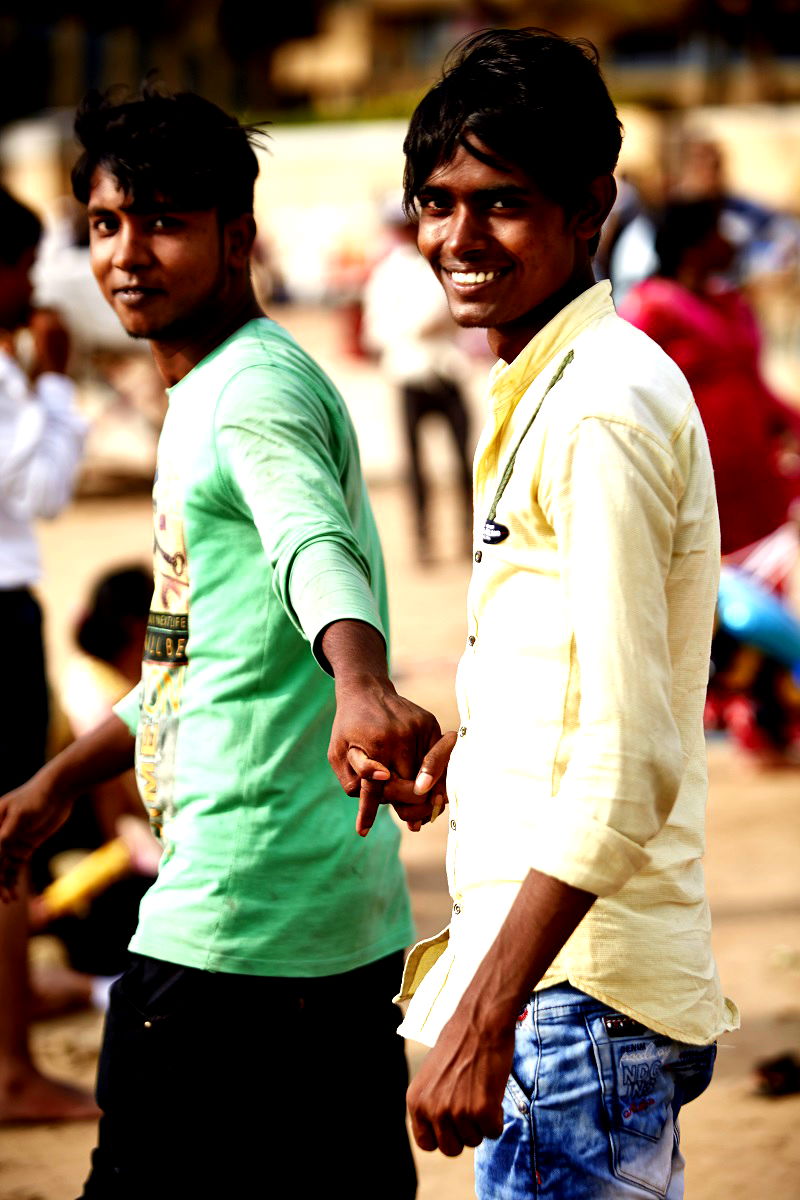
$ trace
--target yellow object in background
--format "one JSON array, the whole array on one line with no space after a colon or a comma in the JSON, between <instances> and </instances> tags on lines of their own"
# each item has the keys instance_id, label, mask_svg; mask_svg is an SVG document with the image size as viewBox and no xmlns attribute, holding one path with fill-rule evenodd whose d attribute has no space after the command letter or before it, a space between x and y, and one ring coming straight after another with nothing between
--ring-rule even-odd
<instances>
[{"instance_id":1,"label":"yellow object in background","mask_svg":"<svg viewBox=\"0 0 800 1200\"><path fill-rule=\"evenodd\" d=\"M79 909L117 880L130 873L133 868L133 859L130 849L123 838L117 837L84 857L74 866L45 889L40 898L40 902L50 919Z\"/></svg>"}]
</instances>

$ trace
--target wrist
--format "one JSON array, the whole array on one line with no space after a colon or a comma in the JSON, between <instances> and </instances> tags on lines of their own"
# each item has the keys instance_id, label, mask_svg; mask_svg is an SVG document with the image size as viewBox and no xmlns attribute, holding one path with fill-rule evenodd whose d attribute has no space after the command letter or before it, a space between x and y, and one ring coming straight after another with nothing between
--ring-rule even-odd
<instances>
[{"instance_id":1,"label":"wrist","mask_svg":"<svg viewBox=\"0 0 800 1200\"><path fill-rule=\"evenodd\" d=\"M35 776L38 787L45 793L48 799L56 803L65 803L74 800L80 792L80 787L77 781L72 778L67 765L58 762L61 756L57 756L44 765Z\"/></svg>"},{"instance_id":2,"label":"wrist","mask_svg":"<svg viewBox=\"0 0 800 1200\"><path fill-rule=\"evenodd\" d=\"M353 619L342 619L331 624L323 632L321 639L321 648L333 674L337 688L376 687L383 689L391 685L389 681L385 642L380 632L368 623Z\"/></svg>"}]
</instances>

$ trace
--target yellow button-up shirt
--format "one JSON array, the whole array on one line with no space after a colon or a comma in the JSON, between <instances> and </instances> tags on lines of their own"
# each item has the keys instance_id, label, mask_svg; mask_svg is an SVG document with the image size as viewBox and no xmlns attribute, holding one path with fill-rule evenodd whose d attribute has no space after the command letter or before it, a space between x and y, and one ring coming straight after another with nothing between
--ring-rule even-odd
<instances>
[{"instance_id":1,"label":"yellow button-up shirt","mask_svg":"<svg viewBox=\"0 0 800 1200\"><path fill-rule=\"evenodd\" d=\"M707 777L702 717L719 568L719 531L711 463L700 417L683 375L652 341L616 315L607 283L599 283L564 308L511 364L497 363L490 382L491 412L475 456L475 563L468 596L468 638L456 680L461 724L448 775L450 818L447 867L453 906L449 930L411 951L401 998L413 997L400 1032L431 1046L455 1008L503 922L529 869L536 869L599 897L538 986L567 982L659 1032L685 1042L705 1043L739 1024L735 1007L723 998L710 947L710 921L702 870ZM509 533L500 541L484 533L485 518Z\"/></svg>"}]
</instances>

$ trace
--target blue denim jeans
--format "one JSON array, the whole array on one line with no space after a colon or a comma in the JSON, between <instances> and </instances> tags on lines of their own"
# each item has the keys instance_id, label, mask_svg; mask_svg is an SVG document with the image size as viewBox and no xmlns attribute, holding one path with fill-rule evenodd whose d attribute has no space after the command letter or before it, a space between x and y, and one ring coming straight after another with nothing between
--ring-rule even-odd
<instances>
[{"instance_id":1,"label":"blue denim jeans","mask_svg":"<svg viewBox=\"0 0 800 1200\"><path fill-rule=\"evenodd\" d=\"M712 1074L717 1047L689 1045L670 1040L566 984L538 991L518 1019L514 1063L504 1097L504 1127L500 1138L482 1142L475 1155L476 1196L483 1200L653 1200L679 1200L683 1195L683 1160L679 1147L678 1113L681 1106L705 1091Z\"/></svg>"}]
</instances>

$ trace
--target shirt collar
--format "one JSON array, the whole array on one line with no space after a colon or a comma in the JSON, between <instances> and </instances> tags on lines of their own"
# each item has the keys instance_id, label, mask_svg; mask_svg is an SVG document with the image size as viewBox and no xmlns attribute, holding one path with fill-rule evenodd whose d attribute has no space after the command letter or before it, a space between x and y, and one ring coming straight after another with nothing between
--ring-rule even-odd
<instances>
[{"instance_id":1,"label":"shirt collar","mask_svg":"<svg viewBox=\"0 0 800 1200\"><path fill-rule=\"evenodd\" d=\"M614 312L610 281L604 280L585 290L568 304L538 332L514 360L509 364L500 359L492 369L490 376L490 390L495 410L504 409L516 402L546 365L569 345L583 328L596 319Z\"/></svg>"}]
</instances>

